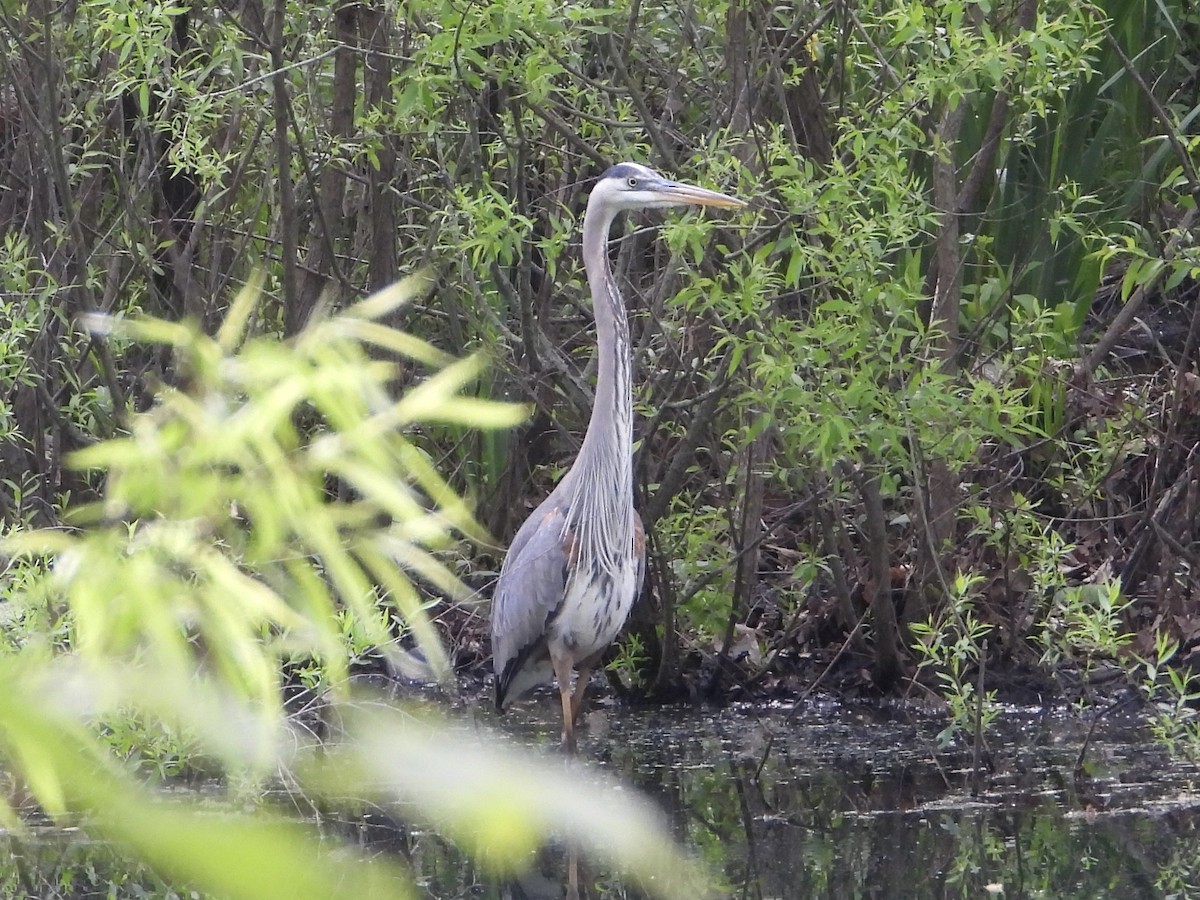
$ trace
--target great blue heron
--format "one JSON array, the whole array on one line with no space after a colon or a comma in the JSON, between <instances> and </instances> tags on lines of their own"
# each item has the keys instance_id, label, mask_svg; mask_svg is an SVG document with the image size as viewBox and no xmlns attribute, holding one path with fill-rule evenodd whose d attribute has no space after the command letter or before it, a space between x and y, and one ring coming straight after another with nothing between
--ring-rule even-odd
<instances>
[{"instance_id":1,"label":"great blue heron","mask_svg":"<svg viewBox=\"0 0 1200 900\"><path fill-rule=\"evenodd\" d=\"M672 181L643 166L626 162L609 168L591 191L583 224L583 258L593 302L598 346L598 372L593 409L575 464L518 530L504 561L494 594L491 619L497 709L539 684L556 677L562 701L563 743L569 752L575 749L574 728L591 670L622 627L634 603L644 572L644 531L633 506L631 361L628 323L624 305L608 263L607 244L611 224L621 211L688 205L743 207L745 202L714 191ZM578 686L572 695L571 674L578 667Z\"/></svg>"}]
</instances>

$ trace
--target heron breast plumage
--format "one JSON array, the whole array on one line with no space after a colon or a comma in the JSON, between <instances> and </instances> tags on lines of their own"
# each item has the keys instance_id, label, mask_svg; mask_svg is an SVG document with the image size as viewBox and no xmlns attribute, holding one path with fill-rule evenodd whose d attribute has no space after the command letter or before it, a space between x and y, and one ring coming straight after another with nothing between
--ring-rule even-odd
<instances>
[{"instance_id":1,"label":"heron breast plumage","mask_svg":"<svg viewBox=\"0 0 1200 900\"><path fill-rule=\"evenodd\" d=\"M617 559L611 567L590 564L577 564L568 575L563 601L558 611L547 625L548 646L555 643L568 650L576 663L598 656L614 639L627 618L636 597L641 564L629 553Z\"/></svg>"}]
</instances>

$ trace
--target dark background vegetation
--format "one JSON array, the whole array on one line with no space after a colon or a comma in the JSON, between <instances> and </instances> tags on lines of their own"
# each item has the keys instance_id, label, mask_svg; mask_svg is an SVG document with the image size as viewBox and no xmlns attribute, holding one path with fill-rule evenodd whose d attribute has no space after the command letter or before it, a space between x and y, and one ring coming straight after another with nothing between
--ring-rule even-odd
<instances>
[{"instance_id":1,"label":"dark background vegetation","mask_svg":"<svg viewBox=\"0 0 1200 900\"><path fill-rule=\"evenodd\" d=\"M70 452L122 433L160 384L188 384L174 355L89 332L88 313L190 320L214 333L235 293L258 268L268 279L251 330L294 337L319 307L336 308L426 266L437 278L433 292L390 320L455 356L483 350L492 361L477 393L531 404L528 424L504 433L447 425L414 430L422 450L472 503L497 545L460 549L460 573L485 596L507 539L574 456L590 403L591 318L577 250L577 227L591 179L626 158L750 200L740 218L649 217L619 232L614 252L632 318L637 387L637 501L649 535L650 579L615 666L619 686L638 695L802 691L836 657L845 689L911 690L914 673L965 703L980 667L1045 694L1058 671L1148 660L1185 664L1200 640L1200 372L1200 261L1196 248L1200 12L1190 0L1074 2L576 4L556 2L54 2L0 3L0 516L8 529L60 524L66 502L91 499L100 485L66 463ZM464 666L484 664L483 617L469 605L440 611L445 634Z\"/></svg>"}]
</instances>

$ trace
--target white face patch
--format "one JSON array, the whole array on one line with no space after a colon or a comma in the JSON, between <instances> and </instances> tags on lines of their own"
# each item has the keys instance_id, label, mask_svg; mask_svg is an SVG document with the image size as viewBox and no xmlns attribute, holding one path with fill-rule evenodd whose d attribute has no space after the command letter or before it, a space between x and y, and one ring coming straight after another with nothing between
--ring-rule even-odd
<instances>
[{"instance_id":1,"label":"white face patch","mask_svg":"<svg viewBox=\"0 0 1200 900\"><path fill-rule=\"evenodd\" d=\"M592 190L593 199L614 210L629 210L681 205L660 193L656 188L667 180L654 170L636 163L626 162L614 166L607 170Z\"/></svg>"}]
</instances>

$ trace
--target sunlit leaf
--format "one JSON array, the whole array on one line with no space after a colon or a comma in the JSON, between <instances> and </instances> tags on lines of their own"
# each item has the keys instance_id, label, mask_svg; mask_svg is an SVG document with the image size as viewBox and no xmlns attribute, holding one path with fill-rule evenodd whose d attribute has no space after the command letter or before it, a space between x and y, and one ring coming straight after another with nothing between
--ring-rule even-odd
<instances>
[{"instance_id":1,"label":"sunlit leaf","mask_svg":"<svg viewBox=\"0 0 1200 900\"><path fill-rule=\"evenodd\" d=\"M345 710L347 741L309 770L308 777L331 795L370 796L426 818L498 869L507 872L524 866L526 856L540 844L542 834L553 834L601 858L637 880L646 891L664 898L697 898L706 894L703 872L675 848L660 812L623 784L574 760L552 757L536 761L504 744L503 740L484 731L453 728L371 708Z\"/></svg>"},{"instance_id":2,"label":"sunlit leaf","mask_svg":"<svg viewBox=\"0 0 1200 900\"><path fill-rule=\"evenodd\" d=\"M63 720L60 708L48 708L30 694L9 691L0 697L0 721L5 722L5 750L19 756L23 769L39 779L35 787L42 802L57 800L51 811L84 815L89 832L116 842L174 880L224 898L299 900L345 896L406 898L414 895L410 873L393 861L362 858L355 850L320 840L310 827L267 813L249 815L233 811L215 802L157 799L101 756L87 730ZM14 734L39 743L33 759L12 742Z\"/></svg>"}]
</instances>

